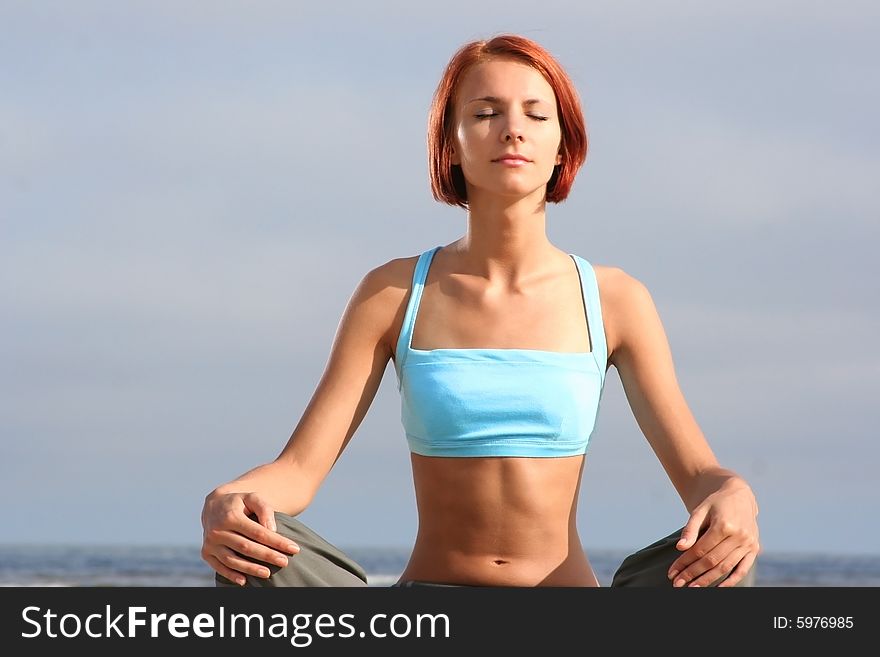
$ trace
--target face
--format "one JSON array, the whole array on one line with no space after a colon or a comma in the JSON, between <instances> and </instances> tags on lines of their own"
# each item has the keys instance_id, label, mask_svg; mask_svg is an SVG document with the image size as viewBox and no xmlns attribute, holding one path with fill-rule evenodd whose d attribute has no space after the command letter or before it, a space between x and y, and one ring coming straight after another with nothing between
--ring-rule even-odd
<instances>
[{"instance_id":1,"label":"face","mask_svg":"<svg viewBox=\"0 0 880 657\"><path fill-rule=\"evenodd\" d=\"M488 193L505 196L524 196L544 188L552 175L554 166L561 163L561 130L553 88L537 70L518 61L507 59L493 59L471 67L461 81L454 97L455 120L451 162L460 165L468 186L468 198L472 200L473 194ZM516 163L500 158L517 153L527 160Z\"/></svg>"}]
</instances>

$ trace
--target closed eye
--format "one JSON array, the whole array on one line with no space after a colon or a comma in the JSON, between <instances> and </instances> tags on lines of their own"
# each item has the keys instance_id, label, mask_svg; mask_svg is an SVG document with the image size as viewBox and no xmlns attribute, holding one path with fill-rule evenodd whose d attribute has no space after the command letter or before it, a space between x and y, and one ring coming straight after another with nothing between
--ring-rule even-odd
<instances>
[{"instance_id":1,"label":"closed eye","mask_svg":"<svg viewBox=\"0 0 880 657\"><path fill-rule=\"evenodd\" d=\"M483 113L485 114L478 114L474 117L478 119L490 118L499 115L498 113L493 113L489 114ZM527 115L531 118L541 121L546 121L550 118L536 115Z\"/></svg>"}]
</instances>

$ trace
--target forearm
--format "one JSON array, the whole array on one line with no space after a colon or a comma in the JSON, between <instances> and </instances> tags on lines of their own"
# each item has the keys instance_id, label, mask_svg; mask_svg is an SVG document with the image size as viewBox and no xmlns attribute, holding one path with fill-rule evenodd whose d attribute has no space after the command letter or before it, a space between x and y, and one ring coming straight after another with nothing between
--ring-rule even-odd
<instances>
[{"instance_id":1,"label":"forearm","mask_svg":"<svg viewBox=\"0 0 880 657\"><path fill-rule=\"evenodd\" d=\"M243 493L257 493L277 511L295 516L302 512L311 501L312 493L306 483L307 479L299 473L296 465L286 461L277 460L256 467L246 472L235 479L217 487L209 494L208 498L234 492Z\"/></svg>"}]
</instances>

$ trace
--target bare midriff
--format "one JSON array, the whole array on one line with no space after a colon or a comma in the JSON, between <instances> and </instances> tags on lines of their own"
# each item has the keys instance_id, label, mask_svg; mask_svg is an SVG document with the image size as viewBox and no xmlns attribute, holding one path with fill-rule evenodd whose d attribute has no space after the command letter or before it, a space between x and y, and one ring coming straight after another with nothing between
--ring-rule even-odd
<instances>
[{"instance_id":1,"label":"bare midriff","mask_svg":"<svg viewBox=\"0 0 880 657\"><path fill-rule=\"evenodd\" d=\"M584 460L583 456L555 458L488 457L439 458L412 454L413 475L419 518L419 527L411 557L400 579L453 584L485 586L576 586L595 587L599 584L581 544L576 525L578 493Z\"/></svg>"}]
</instances>

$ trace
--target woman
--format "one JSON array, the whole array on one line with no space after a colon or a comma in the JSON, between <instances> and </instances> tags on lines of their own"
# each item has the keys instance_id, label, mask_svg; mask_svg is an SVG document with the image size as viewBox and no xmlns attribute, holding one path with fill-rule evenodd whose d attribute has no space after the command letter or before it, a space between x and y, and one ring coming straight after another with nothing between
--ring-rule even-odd
<instances>
[{"instance_id":1,"label":"woman","mask_svg":"<svg viewBox=\"0 0 880 657\"><path fill-rule=\"evenodd\" d=\"M354 584L364 583L363 573L344 554L292 518L304 510L365 416L390 358L394 361L403 407L402 419L410 449L419 520L416 542L398 585L429 584L497 586L600 586L577 535L576 509L586 450L594 427L608 366L616 366L634 415L690 514L686 526L663 541L676 551L662 574L671 586L735 586L744 581L759 553L756 498L746 480L720 466L690 412L677 383L667 338L649 292L641 282L616 267L598 266L554 246L546 235L545 202L562 203L586 157L588 140L576 89L555 59L538 44L513 34L464 45L451 59L435 93L428 133L430 176L434 199L467 209L467 234L454 242L378 266L363 277L343 314L325 371L298 425L278 457L213 490L204 500L202 557L217 571L219 581L258 584L300 569L341 568ZM293 537L314 547L309 557L289 540Z\"/></svg>"}]
</instances>

